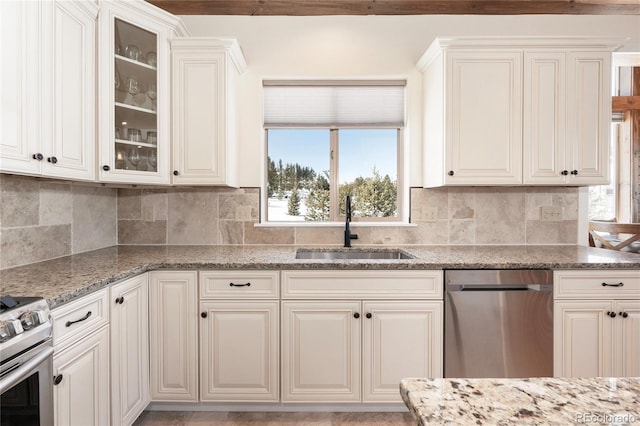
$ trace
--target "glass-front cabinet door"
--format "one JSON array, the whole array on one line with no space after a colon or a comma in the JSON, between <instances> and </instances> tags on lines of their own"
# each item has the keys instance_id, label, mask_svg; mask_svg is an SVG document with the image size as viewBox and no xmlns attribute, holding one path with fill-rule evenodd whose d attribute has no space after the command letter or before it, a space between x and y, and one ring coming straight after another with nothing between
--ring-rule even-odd
<instances>
[{"instance_id":1,"label":"glass-front cabinet door","mask_svg":"<svg viewBox=\"0 0 640 426\"><path fill-rule=\"evenodd\" d=\"M169 92L169 36L173 33L172 22L162 22L163 12L145 2L124 2L106 1L101 8L100 51L100 180L108 182L145 183L169 183Z\"/></svg>"}]
</instances>

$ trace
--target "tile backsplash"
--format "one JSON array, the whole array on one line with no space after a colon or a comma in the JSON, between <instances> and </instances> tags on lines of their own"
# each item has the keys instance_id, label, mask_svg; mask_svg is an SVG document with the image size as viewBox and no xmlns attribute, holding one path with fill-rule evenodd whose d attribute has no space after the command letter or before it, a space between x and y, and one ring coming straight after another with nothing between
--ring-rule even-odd
<instances>
[{"instance_id":1,"label":"tile backsplash","mask_svg":"<svg viewBox=\"0 0 640 426\"><path fill-rule=\"evenodd\" d=\"M117 221L116 203L117 199L117 190L96 185L83 185L45 179L0 174L0 269L27 264L49 259L115 245L117 241L116 227Z\"/></svg>"},{"instance_id":2,"label":"tile backsplash","mask_svg":"<svg viewBox=\"0 0 640 426\"><path fill-rule=\"evenodd\" d=\"M254 226L259 220L259 190L254 188L235 189L212 187L194 188L116 189L103 187L98 184L82 184L0 174L0 269L31 263L119 244L178 244L235 245L250 244L343 245L343 227L286 227ZM411 226L364 226L357 224L352 228L359 236L354 245L386 245L555 244L577 244L578 189L561 187L463 187L465 188L411 189Z\"/></svg>"},{"instance_id":3,"label":"tile backsplash","mask_svg":"<svg viewBox=\"0 0 640 426\"><path fill-rule=\"evenodd\" d=\"M356 224L352 230L360 236L354 244L556 244L577 244L578 188L494 187L466 187L433 189L411 188L411 221L414 226L364 226ZM162 190L122 189L118 190L118 244L290 244L303 245L314 244L341 245L343 240L343 227L284 227L254 226L259 220L259 193L257 189L188 188ZM556 214L542 218L543 207Z\"/></svg>"}]
</instances>

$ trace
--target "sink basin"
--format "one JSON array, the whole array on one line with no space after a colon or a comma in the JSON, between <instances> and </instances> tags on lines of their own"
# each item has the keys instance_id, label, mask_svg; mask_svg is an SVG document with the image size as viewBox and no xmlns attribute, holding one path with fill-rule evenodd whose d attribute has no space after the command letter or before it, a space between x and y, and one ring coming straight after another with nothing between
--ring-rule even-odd
<instances>
[{"instance_id":1,"label":"sink basin","mask_svg":"<svg viewBox=\"0 0 640 426\"><path fill-rule=\"evenodd\" d=\"M390 260L413 259L414 257L407 253L401 250L370 250L347 249L343 250L297 250L296 255L296 259L304 259L311 260L315 259L338 260Z\"/></svg>"}]
</instances>

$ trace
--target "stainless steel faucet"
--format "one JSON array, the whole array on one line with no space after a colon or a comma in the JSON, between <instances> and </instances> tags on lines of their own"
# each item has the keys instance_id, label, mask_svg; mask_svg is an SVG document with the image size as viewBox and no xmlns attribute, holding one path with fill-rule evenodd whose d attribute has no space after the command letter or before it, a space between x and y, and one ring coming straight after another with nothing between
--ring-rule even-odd
<instances>
[{"instance_id":1,"label":"stainless steel faucet","mask_svg":"<svg viewBox=\"0 0 640 426\"><path fill-rule=\"evenodd\" d=\"M347 194L345 202L345 213L346 219L345 223L344 240L344 247L351 247L351 239L358 239L358 234L352 234L350 230L350 225L352 213L351 212L351 197Z\"/></svg>"}]
</instances>

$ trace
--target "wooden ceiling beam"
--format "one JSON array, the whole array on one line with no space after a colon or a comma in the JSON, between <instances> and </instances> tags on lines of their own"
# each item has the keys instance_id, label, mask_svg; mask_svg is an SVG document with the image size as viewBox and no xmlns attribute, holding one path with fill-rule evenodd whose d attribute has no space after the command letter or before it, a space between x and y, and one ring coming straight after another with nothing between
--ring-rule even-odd
<instances>
[{"instance_id":1,"label":"wooden ceiling beam","mask_svg":"<svg viewBox=\"0 0 640 426\"><path fill-rule=\"evenodd\" d=\"M149 2L173 14L180 15L253 15L272 16L276 15L291 16L346 15L417 15L450 14L508 15L539 14L640 15L640 0L316 0L312 1L304 0L146 0Z\"/></svg>"}]
</instances>

